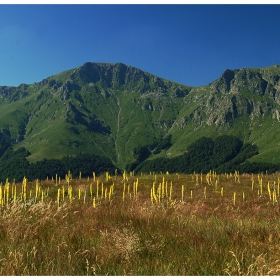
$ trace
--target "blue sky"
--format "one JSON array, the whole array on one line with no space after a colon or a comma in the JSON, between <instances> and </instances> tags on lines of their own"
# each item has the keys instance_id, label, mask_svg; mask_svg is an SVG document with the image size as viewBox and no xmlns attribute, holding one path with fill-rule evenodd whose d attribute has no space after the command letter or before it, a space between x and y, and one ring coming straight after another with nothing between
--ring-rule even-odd
<instances>
[{"instance_id":1,"label":"blue sky","mask_svg":"<svg viewBox=\"0 0 280 280\"><path fill-rule=\"evenodd\" d=\"M39 5L33 4L18 5L8 5L0 4L0 86L17 86L22 83L31 84L57 73L80 66L86 62L108 62L115 63L119 62L136 67L156 75L185 85L196 86L206 85L219 77L225 69L234 69L248 67L263 67L280 64L280 5L218 5L214 4L206 5L177 4L129 5L125 4L85 5Z\"/></svg>"}]
</instances>

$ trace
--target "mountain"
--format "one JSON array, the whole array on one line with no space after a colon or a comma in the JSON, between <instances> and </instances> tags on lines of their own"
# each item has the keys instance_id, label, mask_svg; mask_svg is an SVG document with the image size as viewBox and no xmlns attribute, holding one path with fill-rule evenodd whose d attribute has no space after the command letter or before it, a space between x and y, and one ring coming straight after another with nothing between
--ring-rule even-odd
<instances>
[{"instance_id":1,"label":"mountain","mask_svg":"<svg viewBox=\"0 0 280 280\"><path fill-rule=\"evenodd\" d=\"M31 154L27 158L31 163L45 159L57 159L67 155L75 155L84 152L108 158L118 167L123 169L132 164L160 157L173 158L184 154L191 143L200 138L206 136L214 139L222 135L230 135L235 136L245 143L251 143L258 147L259 153L249 160L257 162L280 163L280 90L280 65L263 68L247 68L224 71L221 77L206 86L194 87L178 84L124 64L96 63L87 62L80 67L62 72L30 85L22 84L17 87L0 86L0 138L11 144L15 150L24 146ZM6 148L0 142L0 150Z\"/></svg>"}]
</instances>

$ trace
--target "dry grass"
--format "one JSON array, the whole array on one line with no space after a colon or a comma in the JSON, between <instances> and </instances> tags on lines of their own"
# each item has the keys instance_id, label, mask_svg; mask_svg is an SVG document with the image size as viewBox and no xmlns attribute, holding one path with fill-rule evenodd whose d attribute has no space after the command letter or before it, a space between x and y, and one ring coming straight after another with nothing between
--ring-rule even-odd
<instances>
[{"instance_id":1,"label":"dry grass","mask_svg":"<svg viewBox=\"0 0 280 280\"><path fill-rule=\"evenodd\" d=\"M68 191L68 183L61 180L61 185L57 186L55 181L40 181L40 190L46 196L35 199L36 182L28 182L26 189L34 196L27 195L27 201L23 200L21 183L17 185L16 198L5 202L0 208L0 275L241 275L280 275L280 240L278 175L259 175L265 187L269 181L272 193L275 189L276 200L269 196L269 189L263 187L261 196L258 176L254 175L255 184L252 189L252 175L225 174L218 177L214 174L202 177L194 175L150 175L106 178L105 175L95 179L86 179L72 180L70 184L73 190L73 198L70 202ZM151 200L151 190L154 180L157 200ZM97 179L99 183L99 195L97 198ZM101 197L101 185L103 181L103 197ZM170 199L170 189L172 181L172 199ZM138 188L133 188L138 177ZM182 197L182 185L184 185L184 193ZM158 188L164 182L164 188ZM126 182L125 197L123 192ZM60 190L58 204L58 187Z\"/></svg>"}]
</instances>

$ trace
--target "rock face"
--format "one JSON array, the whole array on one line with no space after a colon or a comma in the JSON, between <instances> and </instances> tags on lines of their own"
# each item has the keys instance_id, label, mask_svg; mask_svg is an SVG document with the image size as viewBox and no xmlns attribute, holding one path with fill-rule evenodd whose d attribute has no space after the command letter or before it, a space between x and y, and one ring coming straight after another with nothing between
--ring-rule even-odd
<instances>
[{"instance_id":1,"label":"rock face","mask_svg":"<svg viewBox=\"0 0 280 280\"><path fill-rule=\"evenodd\" d=\"M275 66L257 69L248 68L224 71L221 76L210 84L202 87L191 87L178 84L124 64L96 63L87 62L80 67L51 76L38 83L27 85L23 84L18 87L0 87L0 131L5 131L4 137L13 143L18 142L16 147L26 147L31 153L30 160L40 160L44 158L54 158L70 154L76 154L84 151L108 157L118 166L122 168L135 160L134 151L141 147L153 147L168 135L172 136L171 145L163 156L172 156L184 153L189 145L201 136L214 137L224 134L233 134L245 140L260 145L261 154L278 155L280 160L280 148L278 152L278 138L275 133L280 129L280 66ZM268 147L267 143L274 144L274 148Z\"/></svg>"},{"instance_id":2,"label":"rock face","mask_svg":"<svg viewBox=\"0 0 280 280\"><path fill-rule=\"evenodd\" d=\"M113 89L118 90L122 89L127 90L133 90L138 91L143 93L151 91L152 87L156 88L160 88L167 89L167 85L161 79L156 77L137 68L125 65L121 63L114 64L106 63L93 63L87 62L76 72L72 74L71 79L75 80L79 79L85 83L96 83L98 82L104 87Z\"/></svg>"},{"instance_id":3,"label":"rock face","mask_svg":"<svg viewBox=\"0 0 280 280\"><path fill-rule=\"evenodd\" d=\"M208 117L204 119L204 122L209 125L214 124L224 130L228 130L234 127L234 120L240 117L247 117L252 119L266 115L269 115L273 118L279 119L279 96L280 92L279 83L279 74L270 74L268 70L243 69L237 70L225 70L220 78L216 80L207 87L204 88L206 92L202 101L199 106L193 114L194 122L203 122L202 118L197 118L198 112L205 112Z\"/></svg>"}]
</instances>

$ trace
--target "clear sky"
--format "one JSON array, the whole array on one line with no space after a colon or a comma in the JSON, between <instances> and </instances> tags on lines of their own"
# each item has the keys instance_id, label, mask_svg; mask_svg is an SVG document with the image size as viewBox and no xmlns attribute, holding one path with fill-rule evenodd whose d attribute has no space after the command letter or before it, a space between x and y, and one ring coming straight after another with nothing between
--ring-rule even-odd
<instances>
[{"instance_id":1,"label":"clear sky","mask_svg":"<svg viewBox=\"0 0 280 280\"><path fill-rule=\"evenodd\" d=\"M108 62L115 63L119 62L136 67L156 75L185 85L196 86L206 85L219 77L225 69L234 69L246 67L263 67L280 64L280 5L238 5L234 4L228 5L206 4L195 5L187 4L183 5L177 4L129 5L125 4L85 5L72 4L66 5L19 4L11 5L0 4L0 86L17 86L22 83L30 84L41 80L57 73L80 66L86 62Z\"/></svg>"}]
</instances>

